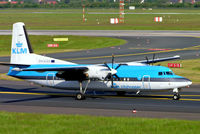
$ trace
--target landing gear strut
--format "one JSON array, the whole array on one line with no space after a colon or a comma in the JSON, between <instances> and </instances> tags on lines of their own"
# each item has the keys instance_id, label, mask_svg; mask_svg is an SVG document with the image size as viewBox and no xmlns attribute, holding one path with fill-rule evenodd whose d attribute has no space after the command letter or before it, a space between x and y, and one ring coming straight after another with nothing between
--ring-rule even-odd
<instances>
[{"instance_id":1,"label":"landing gear strut","mask_svg":"<svg viewBox=\"0 0 200 134\"><path fill-rule=\"evenodd\" d=\"M76 94L76 100L82 100L86 99L85 94L86 91L89 83L90 83L90 80L88 80L84 90L83 89L82 85L82 81L79 82L80 86L80 92Z\"/></svg>"},{"instance_id":2,"label":"landing gear strut","mask_svg":"<svg viewBox=\"0 0 200 134\"><path fill-rule=\"evenodd\" d=\"M181 96L180 97L179 90L181 89L176 88L174 89L173 90L174 93L173 100L179 100Z\"/></svg>"}]
</instances>

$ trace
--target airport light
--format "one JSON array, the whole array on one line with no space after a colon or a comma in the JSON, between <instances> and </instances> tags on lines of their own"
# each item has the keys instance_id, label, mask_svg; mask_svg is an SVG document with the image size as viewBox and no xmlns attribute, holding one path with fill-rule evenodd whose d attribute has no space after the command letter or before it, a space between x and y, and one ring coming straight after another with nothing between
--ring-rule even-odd
<instances>
[{"instance_id":1,"label":"airport light","mask_svg":"<svg viewBox=\"0 0 200 134\"><path fill-rule=\"evenodd\" d=\"M124 5L124 0L120 0L119 3L120 1L119 6L119 21L120 23L124 23L124 13L125 15L124 11L124 7L125 3Z\"/></svg>"}]
</instances>

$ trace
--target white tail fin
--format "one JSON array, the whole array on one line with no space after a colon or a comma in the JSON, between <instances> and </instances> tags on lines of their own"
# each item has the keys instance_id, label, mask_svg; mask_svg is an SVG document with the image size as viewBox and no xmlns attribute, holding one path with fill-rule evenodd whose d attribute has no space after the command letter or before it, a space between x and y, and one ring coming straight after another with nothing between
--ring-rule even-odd
<instances>
[{"instance_id":1,"label":"white tail fin","mask_svg":"<svg viewBox=\"0 0 200 134\"><path fill-rule=\"evenodd\" d=\"M33 53L33 49L32 48L25 28L25 24L21 22L19 22L14 24L13 23L12 41L11 54L11 58L10 63L13 64L22 64L26 65L39 64L75 64L73 63L64 61L48 57L39 55Z\"/></svg>"}]
</instances>

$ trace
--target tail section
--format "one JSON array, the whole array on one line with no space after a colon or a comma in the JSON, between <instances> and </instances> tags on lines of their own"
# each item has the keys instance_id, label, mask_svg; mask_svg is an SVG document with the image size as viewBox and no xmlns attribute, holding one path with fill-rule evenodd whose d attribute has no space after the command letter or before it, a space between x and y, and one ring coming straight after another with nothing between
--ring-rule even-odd
<instances>
[{"instance_id":1,"label":"tail section","mask_svg":"<svg viewBox=\"0 0 200 134\"><path fill-rule=\"evenodd\" d=\"M10 63L13 64L19 64L23 62L24 59L25 61L25 56L31 54L29 53L33 53L33 51L30 44L28 37L26 32L24 23L18 22L20 23L17 23L13 24L12 39L11 55L11 59Z\"/></svg>"},{"instance_id":2,"label":"tail section","mask_svg":"<svg viewBox=\"0 0 200 134\"><path fill-rule=\"evenodd\" d=\"M30 43L27 32L26 31L25 24L21 22L20 22L13 24L12 39L11 55L10 64L21 64L25 65L40 64L75 64L73 63L64 61L48 57L39 55L33 53L33 50Z\"/></svg>"}]
</instances>

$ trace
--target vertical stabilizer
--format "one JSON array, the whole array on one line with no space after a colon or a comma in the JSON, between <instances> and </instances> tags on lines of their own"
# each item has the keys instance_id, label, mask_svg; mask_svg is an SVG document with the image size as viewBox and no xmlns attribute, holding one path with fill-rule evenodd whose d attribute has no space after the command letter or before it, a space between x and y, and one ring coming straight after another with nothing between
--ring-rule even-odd
<instances>
[{"instance_id":1,"label":"vertical stabilizer","mask_svg":"<svg viewBox=\"0 0 200 134\"><path fill-rule=\"evenodd\" d=\"M33 51L30 44L26 31L25 32L25 27L24 23L19 22L14 24L13 23L12 39L11 55L11 59L10 63L13 64L18 64L16 63L20 64L20 60L21 61L25 58L23 57L29 54L34 52Z\"/></svg>"},{"instance_id":2,"label":"vertical stabilizer","mask_svg":"<svg viewBox=\"0 0 200 134\"><path fill-rule=\"evenodd\" d=\"M27 32L26 31L25 24L21 22L20 22L13 24L12 38L11 55L10 63L13 64L21 64L25 65L40 64L75 64L73 63L56 59L44 56L38 55L33 53L33 50L30 43Z\"/></svg>"}]
</instances>

